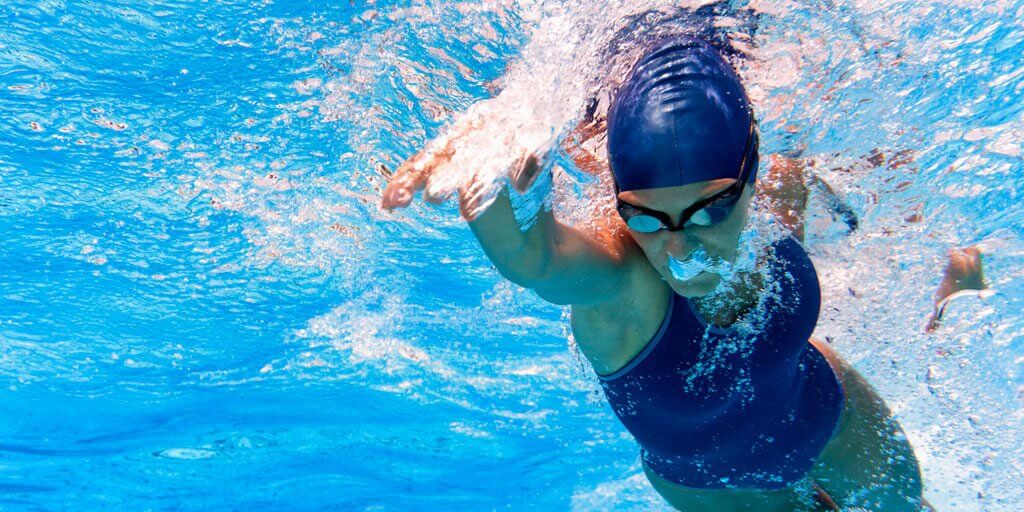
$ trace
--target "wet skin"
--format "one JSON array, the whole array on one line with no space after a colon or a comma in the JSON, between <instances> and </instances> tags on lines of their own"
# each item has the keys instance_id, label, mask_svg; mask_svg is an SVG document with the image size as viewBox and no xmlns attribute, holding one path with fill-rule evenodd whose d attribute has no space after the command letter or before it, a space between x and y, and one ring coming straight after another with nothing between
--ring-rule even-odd
<instances>
[{"instance_id":1,"label":"wet skin","mask_svg":"<svg viewBox=\"0 0 1024 512\"><path fill-rule=\"evenodd\" d=\"M945 309L944 301L958 292L966 290L983 290L987 288L984 277L980 248L972 247L952 249L948 254L948 260L942 280L934 296L934 309L926 327L926 331L931 332L940 326L943 313Z\"/></svg>"}]
</instances>

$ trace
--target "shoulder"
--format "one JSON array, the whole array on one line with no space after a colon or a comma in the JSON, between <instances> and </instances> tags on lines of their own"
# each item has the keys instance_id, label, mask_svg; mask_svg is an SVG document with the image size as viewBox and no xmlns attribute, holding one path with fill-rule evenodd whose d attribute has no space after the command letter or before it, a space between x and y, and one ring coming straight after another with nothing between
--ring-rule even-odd
<instances>
[{"instance_id":1,"label":"shoulder","mask_svg":"<svg viewBox=\"0 0 1024 512\"><path fill-rule=\"evenodd\" d=\"M770 301L771 308L781 315L780 320L794 336L805 339L810 336L817 323L821 304L821 295L820 286L813 263L801 243L791 236L774 243L773 267L774 280L778 287L770 292L776 297Z\"/></svg>"},{"instance_id":2,"label":"shoulder","mask_svg":"<svg viewBox=\"0 0 1024 512\"><path fill-rule=\"evenodd\" d=\"M580 350L599 374L611 373L625 364L644 348L660 327L667 312L672 295L671 290L641 254L640 260L629 265L622 292L610 300L591 304L572 306L570 319L573 335Z\"/></svg>"},{"instance_id":3,"label":"shoulder","mask_svg":"<svg viewBox=\"0 0 1024 512\"><path fill-rule=\"evenodd\" d=\"M816 292L820 289L816 271L813 262L803 246L794 236L790 235L781 239L773 244L773 261L778 272L788 278L783 281L792 280L793 284L801 288L813 288Z\"/></svg>"}]
</instances>

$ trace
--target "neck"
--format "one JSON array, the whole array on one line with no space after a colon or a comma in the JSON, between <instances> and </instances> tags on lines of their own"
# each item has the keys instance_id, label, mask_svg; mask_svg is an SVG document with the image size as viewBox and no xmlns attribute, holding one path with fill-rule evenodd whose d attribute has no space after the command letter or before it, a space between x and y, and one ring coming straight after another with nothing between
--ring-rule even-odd
<instances>
[{"instance_id":1,"label":"neck","mask_svg":"<svg viewBox=\"0 0 1024 512\"><path fill-rule=\"evenodd\" d=\"M749 311L757 305L763 285L763 278L758 272L740 274L735 278L733 283L724 291L693 299L692 301L706 321L717 327L729 327Z\"/></svg>"}]
</instances>

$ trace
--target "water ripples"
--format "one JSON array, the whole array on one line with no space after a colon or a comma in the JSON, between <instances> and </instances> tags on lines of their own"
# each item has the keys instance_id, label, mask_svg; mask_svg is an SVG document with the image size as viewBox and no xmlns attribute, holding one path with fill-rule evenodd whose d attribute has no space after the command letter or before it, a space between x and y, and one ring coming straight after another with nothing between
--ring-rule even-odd
<instances>
[{"instance_id":1,"label":"water ripples","mask_svg":"<svg viewBox=\"0 0 1024 512\"><path fill-rule=\"evenodd\" d=\"M667 9L671 2L447 2L399 6L381 5L162 1L120 5L54 1L0 4L0 327L0 409L12 412L0 424L0 493L12 508L205 508L214 502L253 506L370 508L380 503L380 488L404 490L388 507L490 509L518 496L525 508L646 510L662 506L639 475L635 446L601 403L592 377L567 347L564 312L500 280L450 205L386 214L375 206L390 169L452 125L475 102L486 99L506 122L478 135L492 143L518 125L517 145L548 138L580 115L586 94L602 94L601 49L630 16ZM1024 211L1016 206L1020 189L1024 30L1020 2L886 1L758 1L729 22L736 32L758 26L744 42L751 56L740 64L761 119L765 151L809 156L812 173L837 189L861 220L856 233L832 230L819 195L812 197L811 249L823 284L825 306L817 334L831 339L895 408L923 460L929 498L943 510L1012 510L1024 500L1017 488L1022 404L1020 296L1024 275ZM948 248L980 245L994 297L958 299L938 333L922 332ZM604 200L599 183L574 169L555 172L556 208L577 222ZM490 151L461 160L451 179L473 169L499 176L512 148L492 144Z\"/></svg>"}]
</instances>

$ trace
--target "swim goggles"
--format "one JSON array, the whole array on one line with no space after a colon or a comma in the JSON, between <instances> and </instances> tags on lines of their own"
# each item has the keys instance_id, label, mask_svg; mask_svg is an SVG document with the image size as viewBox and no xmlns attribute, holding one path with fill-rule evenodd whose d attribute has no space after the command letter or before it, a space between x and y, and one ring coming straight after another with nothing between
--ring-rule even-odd
<instances>
[{"instance_id":1,"label":"swim goggles","mask_svg":"<svg viewBox=\"0 0 1024 512\"><path fill-rule=\"evenodd\" d=\"M759 145L759 139L756 128L756 122L752 122L740 167L739 176L736 182L727 188L686 208L681 214L679 223L674 225L666 213L627 203L618 198L619 188L615 184L616 209L631 230L643 233L653 233L663 230L674 232L680 231L689 226L695 225L704 227L716 224L724 220L731 213L741 196L756 161L751 155L756 155Z\"/></svg>"}]
</instances>

